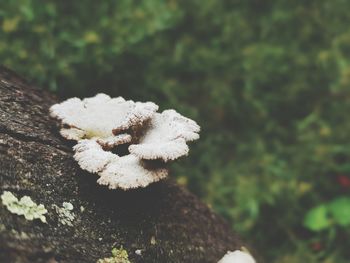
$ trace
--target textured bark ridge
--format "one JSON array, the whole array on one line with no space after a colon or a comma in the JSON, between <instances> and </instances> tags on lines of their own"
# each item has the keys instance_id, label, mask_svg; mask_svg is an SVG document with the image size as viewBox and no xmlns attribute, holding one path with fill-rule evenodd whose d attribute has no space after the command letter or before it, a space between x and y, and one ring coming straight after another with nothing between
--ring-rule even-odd
<instances>
[{"instance_id":1,"label":"textured bark ridge","mask_svg":"<svg viewBox=\"0 0 350 263\"><path fill-rule=\"evenodd\" d=\"M44 204L48 211L46 225L39 220L29 221L22 216L12 214L0 203L0 262L95 262L101 258L109 257L113 247L123 247L128 253L131 262L157 262L161 263L174 262L217 262L229 250L239 249L243 245L231 231L229 226L193 195L170 180L155 183L144 189L133 190L125 192L121 190L110 190L96 183L97 177L81 170L72 157L72 146L60 136L55 121L49 118L48 109L52 104L57 103L57 99L48 93L37 89L10 70L2 67L0 71L0 191L10 191L18 197L28 195L38 204ZM71 226L62 224L55 208L62 207L62 202L70 202L74 207L73 212L75 216ZM134 253L141 249L141 255Z\"/></svg>"}]
</instances>

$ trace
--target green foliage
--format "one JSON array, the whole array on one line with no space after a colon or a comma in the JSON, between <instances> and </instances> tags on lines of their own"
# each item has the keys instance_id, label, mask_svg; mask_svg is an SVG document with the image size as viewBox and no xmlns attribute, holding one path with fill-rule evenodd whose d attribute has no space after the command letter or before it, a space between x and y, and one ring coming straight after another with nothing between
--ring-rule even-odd
<instances>
[{"instance_id":1,"label":"green foliage","mask_svg":"<svg viewBox=\"0 0 350 263\"><path fill-rule=\"evenodd\" d=\"M152 100L160 105L161 109L172 108L198 121L202 127L201 140L193 146L189 157L173 167L173 173L194 192L230 221L235 229L259 249L268 262L346 262L349 257L350 236L348 200L341 197L350 195L350 124L348 115L350 111L350 2L343 0L264 1L208 0L152 0L142 1L130 0L108 1L58 1L8 0L0 3L0 60L4 64L64 97L93 95L98 92L140 100Z\"/></svg>"},{"instance_id":2,"label":"green foliage","mask_svg":"<svg viewBox=\"0 0 350 263\"><path fill-rule=\"evenodd\" d=\"M333 217L335 223L345 227L350 225L350 198L348 197L341 197L343 198L338 198L331 203L329 205L329 210Z\"/></svg>"},{"instance_id":3,"label":"green foliage","mask_svg":"<svg viewBox=\"0 0 350 263\"><path fill-rule=\"evenodd\" d=\"M350 226L350 197L339 197L331 202L324 204L318 206L311 209L306 215L304 219L304 225L311 230L315 231L319 231L333 227L337 225L344 227Z\"/></svg>"},{"instance_id":4,"label":"green foliage","mask_svg":"<svg viewBox=\"0 0 350 263\"><path fill-rule=\"evenodd\" d=\"M328 228L331 224L331 223L328 217L328 211L326 206L324 205L320 205L310 210L307 214L304 220L304 225L311 230L316 231L324 230L324 229Z\"/></svg>"}]
</instances>

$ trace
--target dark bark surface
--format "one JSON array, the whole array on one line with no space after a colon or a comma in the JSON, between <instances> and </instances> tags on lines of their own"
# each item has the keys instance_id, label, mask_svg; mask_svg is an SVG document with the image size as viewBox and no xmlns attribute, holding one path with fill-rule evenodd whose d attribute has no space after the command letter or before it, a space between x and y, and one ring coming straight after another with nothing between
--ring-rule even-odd
<instances>
[{"instance_id":1,"label":"dark bark surface","mask_svg":"<svg viewBox=\"0 0 350 263\"><path fill-rule=\"evenodd\" d=\"M48 108L57 101L55 97L44 91L36 88L6 68L0 68L0 195L5 190L10 191L18 197L28 195L37 203L44 204L48 210L47 225L38 220L28 221L22 216L12 214L0 203L0 262L94 262L98 259L111 256L111 248L123 246L127 250L131 262L158 262L162 263L173 262L217 262L229 250L238 249L243 245L232 232L227 224L191 193L169 180L160 182L143 189L129 191L111 190L96 184L97 177L81 170L73 159L71 145L59 136L56 122L49 117ZM62 206L62 202L71 202L74 207L75 219L72 226L60 224L58 216L52 205ZM142 255L135 255L136 249L141 249Z\"/></svg>"}]
</instances>

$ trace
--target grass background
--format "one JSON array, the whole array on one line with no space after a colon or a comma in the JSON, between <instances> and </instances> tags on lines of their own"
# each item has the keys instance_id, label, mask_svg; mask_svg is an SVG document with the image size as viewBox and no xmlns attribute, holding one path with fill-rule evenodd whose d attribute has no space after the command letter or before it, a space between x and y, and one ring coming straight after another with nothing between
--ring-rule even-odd
<instances>
[{"instance_id":1,"label":"grass background","mask_svg":"<svg viewBox=\"0 0 350 263\"><path fill-rule=\"evenodd\" d=\"M311 262L337 263L346 262L350 257L350 140L350 2L345 0L260 1L256 0L172 0L64 1L9 0L0 2L0 62L64 98L74 96L85 97L101 92L142 101L149 100L156 102L161 109L172 108L197 121L202 126L201 139L192 145L190 156L173 165L172 175L226 218L243 237L255 245L267 262L290 263Z\"/></svg>"}]
</instances>

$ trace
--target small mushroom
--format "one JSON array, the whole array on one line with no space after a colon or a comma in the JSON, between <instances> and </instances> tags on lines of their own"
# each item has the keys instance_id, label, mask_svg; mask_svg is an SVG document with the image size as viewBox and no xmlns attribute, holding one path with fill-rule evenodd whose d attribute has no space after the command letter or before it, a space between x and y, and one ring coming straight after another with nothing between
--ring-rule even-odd
<instances>
[{"instance_id":1,"label":"small mushroom","mask_svg":"<svg viewBox=\"0 0 350 263\"><path fill-rule=\"evenodd\" d=\"M145 187L151 183L156 182L166 177L168 173L167 169L160 167L154 168L146 167L145 163L137 157L129 154L121 157L111 152L104 150L100 144L93 140L82 140L74 147L75 153L74 158L76 159L82 169L86 170L92 173L97 173L100 177L97 182L102 185L108 185L110 189L120 188L126 190L133 188Z\"/></svg>"},{"instance_id":2,"label":"small mushroom","mask_svg":"<svg viewBox=\"0 0 350 263\"><path fill-rule=\"evenodd\" d=\"M200 128L196 122L179 114L174 110L166 110L161 113L154 114L145 132L141 137L138 144L133 144L129 146L129 151L140 158L149 160L160 159L164 161L174 160L184 155L188 155L189 148L186 142L195 140L199 138L199 134Z\"/></svg>"},{"instance_id":3,"label":"small mushroom","mask_svg":"<svg viewBox=\"0 0 350 263\"><path fill-rule=\"evenodd\" d=\"M131 135L124 133L130 128L142 125L146 120L150 119L157 110L158 106L151 102L135 102L131 100L126 101L122 97L112 98L105 94L98 94L94 97L88 98L81 100L77 98L71 98L59 104L53 105L50 109L51 116L61 120L63 127L61 131L61 135L66 138L72 140L93 139L106 148L112 148L117 145L130 142L132 138Z\"/></svg>"},{"instance_id":4,"label":"small mushroom","mask_svg":"<svg viewBox=\"0 0 350 263\"><path fill-rule=\"evenodd\" d=\"M235 252L228 251L224 257L220 260L219 259L218 263L256 263L255 259L248 253L244 251L238 250L233 251Z\"/></svg>"}]
</instances>

